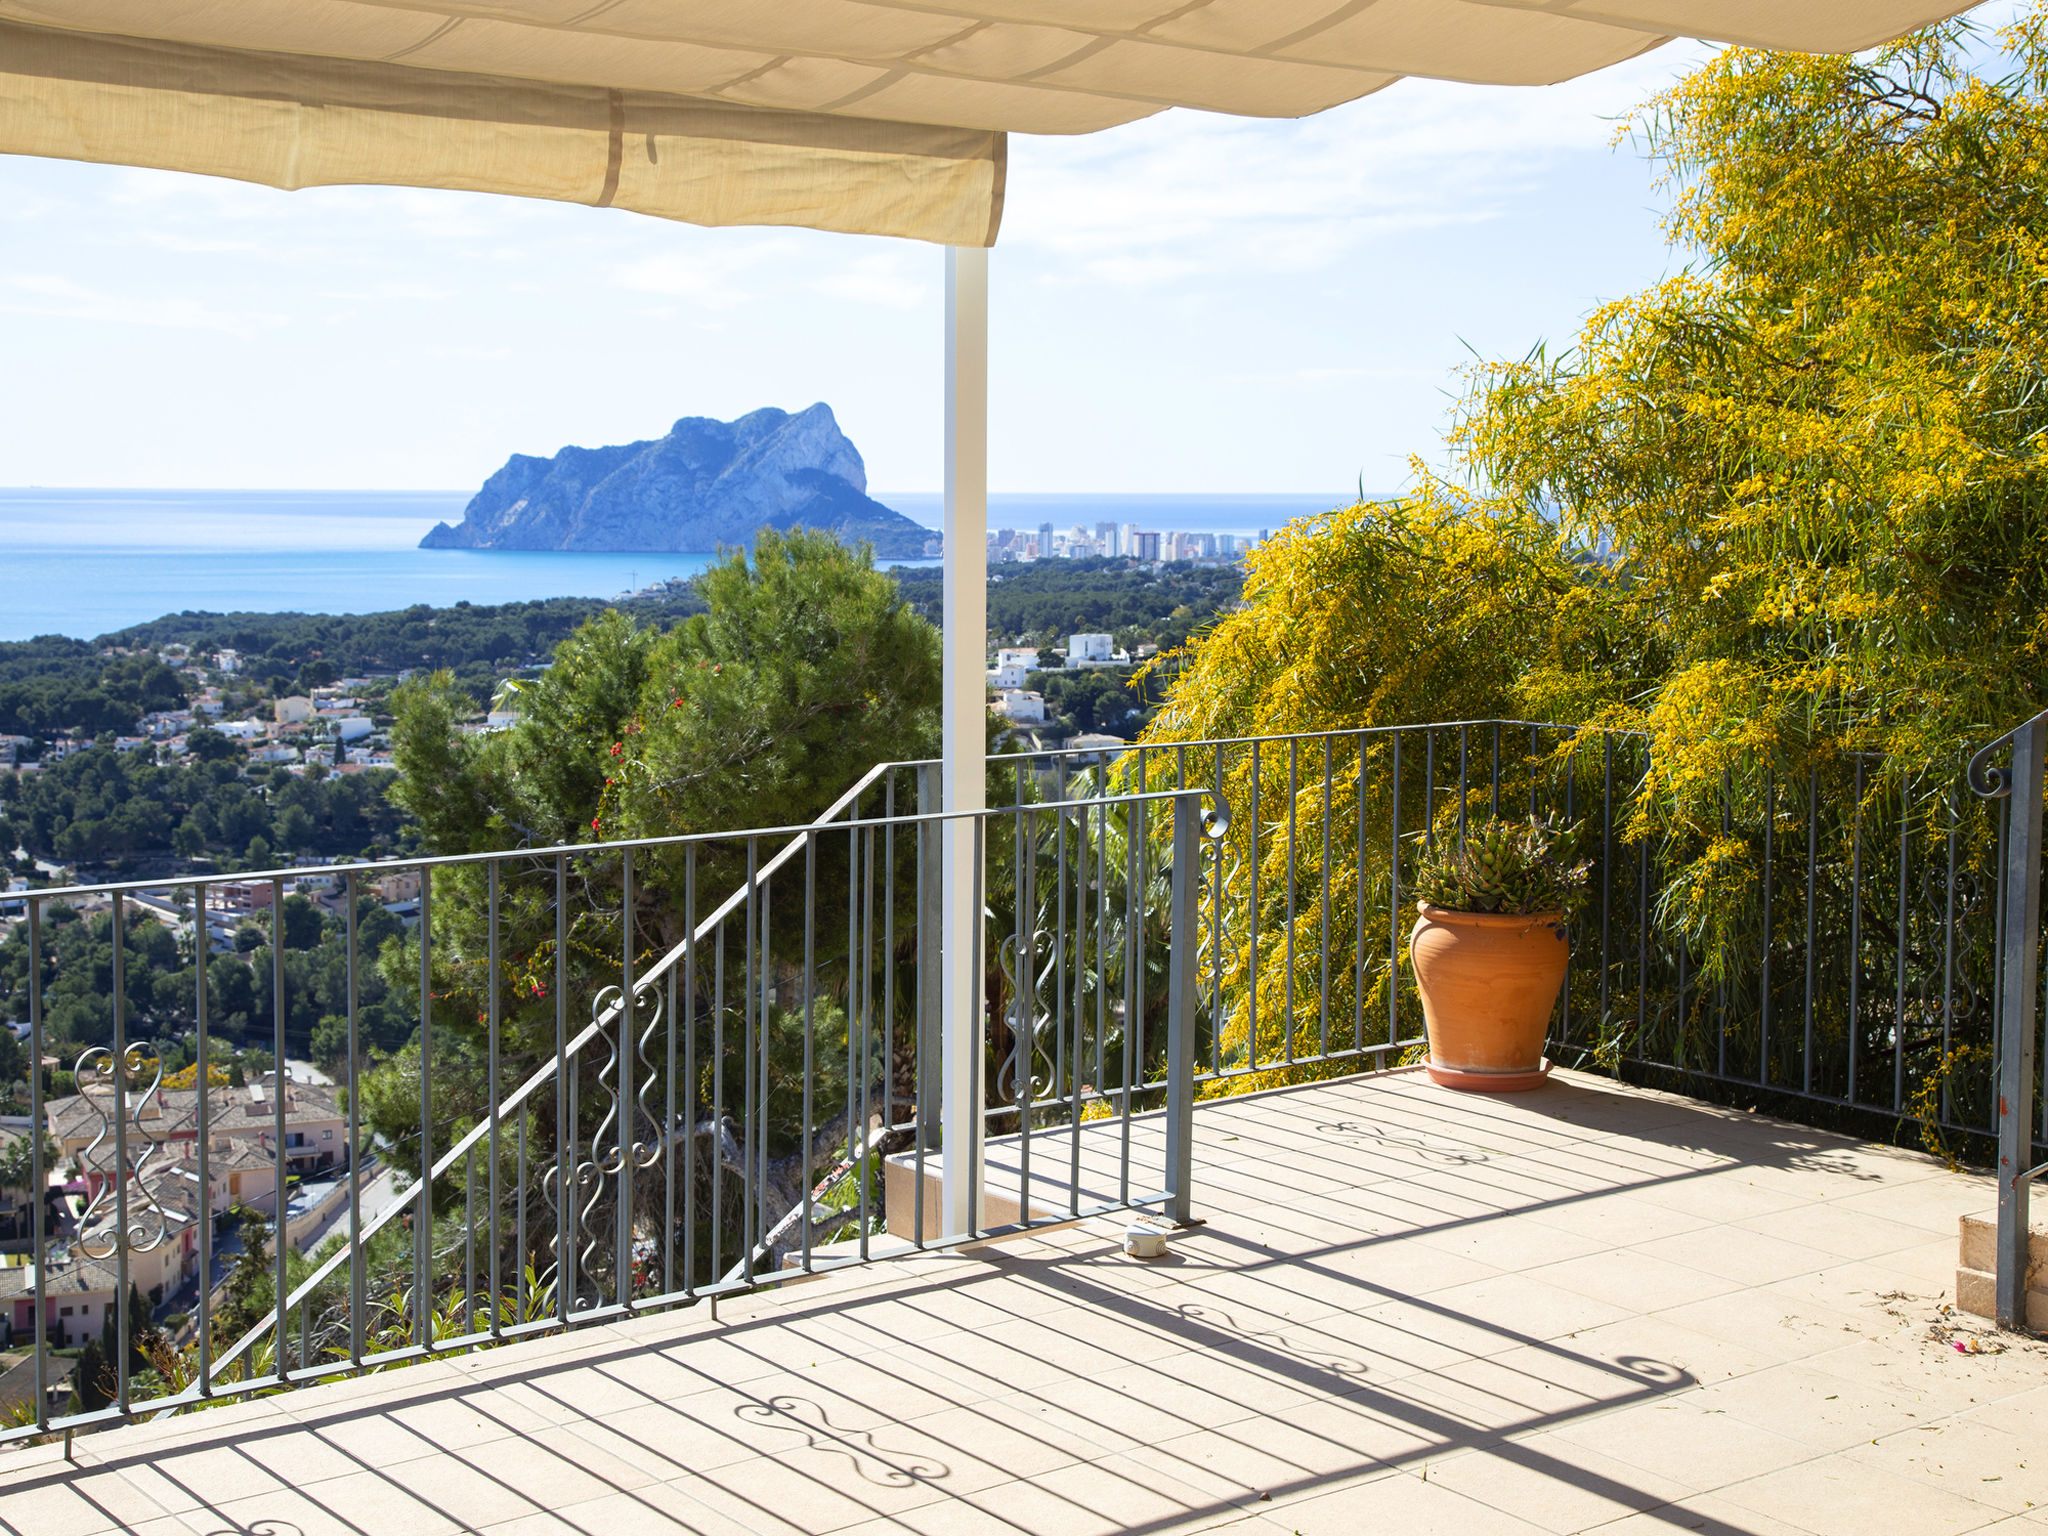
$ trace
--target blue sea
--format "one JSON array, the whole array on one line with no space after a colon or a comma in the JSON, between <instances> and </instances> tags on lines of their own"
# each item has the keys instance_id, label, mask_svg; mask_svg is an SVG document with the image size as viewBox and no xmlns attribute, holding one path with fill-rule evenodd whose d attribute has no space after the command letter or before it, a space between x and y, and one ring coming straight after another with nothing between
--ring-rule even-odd
<instances>
[{"instance_id":1,"label":"blue sea","mask_svg":"<svg viewBox=\"0 0 2048 1536\"><path fill-rule=\"evenodd\" d=\"M57 633L86 639L182 610L362 613L416 604L497 603L560 596L608 597L707 567L710 554L593 554L542 552L420 550L417 541L438 521L458 522L470 491L250 491L38 489L0 489L0 641ZM992 495L989 526L1023 529L1114 521L1150 529L1251 534L1352 499L1344 495ZM935 530L943 520L937 493L876 493L878 499Z\"/></svg>"}]
</instances>

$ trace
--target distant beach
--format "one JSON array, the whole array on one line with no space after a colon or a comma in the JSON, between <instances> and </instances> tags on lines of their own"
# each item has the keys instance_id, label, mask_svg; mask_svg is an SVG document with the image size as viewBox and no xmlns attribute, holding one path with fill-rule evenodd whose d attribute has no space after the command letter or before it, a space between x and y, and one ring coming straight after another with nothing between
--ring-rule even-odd
<instances>
[{"instance_id":1,"label":"distant beach","mask_svg":"<svg viewBox=\"0 0 2048 1536\"><path fill-rule=\"evenodd\" d=\"M491 604L559 596L605 597L706 569L710 555L419 550L416 542L437 520L458 521L470 492L62 490L0 488L0 641L57 633L86 639L183 610L354 613L464 601ZM989 525L1022 529L1113 521L1155 530L1252 533L1350 499L1310 495L1055 495L992 495ZM942 498L935 493L875 493L878 499L935 530L942 522Z\"/></svg>"}]
</instances>

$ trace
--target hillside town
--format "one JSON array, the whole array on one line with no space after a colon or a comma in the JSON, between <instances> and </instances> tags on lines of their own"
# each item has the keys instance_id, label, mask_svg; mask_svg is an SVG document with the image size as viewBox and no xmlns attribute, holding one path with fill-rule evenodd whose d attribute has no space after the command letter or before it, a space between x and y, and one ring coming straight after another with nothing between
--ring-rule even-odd
<instances>
[{"instance_id":1,"label":"hillside town","mask_svg":"<svg viewBox=\"0 0 2048 1536\"><path fill-rule=\"evenodd\" d=\"M43 1187L32 1188L31 1126L16 1116L0 1127L0 1350L27 1347L37 1335L38 1220L40 1216L41 1328L51 1349L69 1355L99 1336L119 1298L115 1268L108 1262L124 1195L130 1233L128 1279L146 1314L130 1326L156 1326L177 1341L220 1286L251 1219L273 1229L279 1218L279 1176L283 1174L286 1241L308 1250L345 1214L349 1162L347 1118L334 1088L299 1066L235 1081L217 1068L203 1093L190 1069L125 1093L125 1167L114 1151L115 1089L108 1073L44 1104ZM373 1160L358 1172L368 1181L377 1173ZM8 1396L7 1378L0 1374L0 1397Z\"/></svg>"}]
</instances>

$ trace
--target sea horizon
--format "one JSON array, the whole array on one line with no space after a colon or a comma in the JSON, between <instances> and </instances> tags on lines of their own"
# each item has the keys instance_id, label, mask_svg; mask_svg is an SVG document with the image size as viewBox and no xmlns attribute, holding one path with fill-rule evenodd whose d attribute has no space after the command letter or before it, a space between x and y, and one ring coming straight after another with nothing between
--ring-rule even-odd
<instances>
[{"instance_id":1,"label":"sea horizon","mask_svg":"<svg viewBox=\"0 0 2048 1536\"><path fill-rule=\"evenodd\" d=\"M486 605L555 597L607 598L706 569L716 553L420 550L417 541L438 521L457 522L473 491L359 491L55 488L0 486L0 569L8 578L0 613L0 642L52 635L89 639L185 611L350 614L465 601ZM1145 493L991 493L989 526L1025 529L1114 521L1159 530L1251 534L1352 499L1311 494ZM942 522L943 498L938 492L874 492L875 499L936 532ZM889 560L884 565L921 566L930 560Z\"/></svg>"}]
</instances>

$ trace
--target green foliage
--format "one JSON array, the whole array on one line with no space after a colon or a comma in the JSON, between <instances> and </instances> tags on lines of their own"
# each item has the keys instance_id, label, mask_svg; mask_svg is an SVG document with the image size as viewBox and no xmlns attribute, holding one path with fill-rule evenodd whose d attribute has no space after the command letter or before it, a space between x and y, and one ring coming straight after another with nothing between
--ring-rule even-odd
<instances>
[{"instance_id":1,"label":"green foliage","mask_svg":"<svg viewBox=\"0 0 2048 1536\"><path fill-rule=\"evenodd\" d=\"M938 746L940 640L861 551L820 533L766 534L698 579L707 609L664 633L613 611L595 617L559 646L553 666L512 694L520 717L513 729L481 737L459 733L465 699L446 675L416 679L394 695L394 747L403 775L394 794L415 817L433 852L476 852L582 841L591 851L570 861L574 895L565 953L557 953L553 863L500 865L498 971L483 928L489 903L480 869L437 870L433 888L433 1118L436 1140L476 1122L488 1095L480 1027L498 1006L505 1070L522 1075L554 1049L558 966L579 1001L616 979L627 946L642 966L678 942L687 926L686 894L693 880L701 915L745 878L745 840L706 844L694 855L653 849L635 859L632 931L624 923L621 861L600 840L797 824L811 820L876 761L932 755ZM419 1106L416 1057L401 1053L364 1086L365 1114L403 1160L417 1157ZM779 966L801 957L803 879L777 882L770 925ZM800 1016L782 1005L770 1020L771 1119L781 1114L780 1065L801 1045ZM385 948L383 971L393 996L418 1009L418 939ZM822 846L815 875L822 910L845 910L846 843ZM818 964L843 963L845 924L818 936ZM820 1030L845 1029L821 996L811 1010Z\"/></svg>"},{"instance_id":2,"label":"green foliage","mask_svg":"<svg viewBox=\"0 0 2048 1536\"><path fill-rule=\"evenodd\" d=\"M153 656L108 656L98 645L54 636L19 642L0 642L0 733L44 738L77 730L89 736L133 733L141 713L183 707L187 700L177 675Z\"/></svg>"},{"instance_id":3,"label":"green foliage","mask_svg":"<svg viewBox=\"0 0 2048 1536\"><path fill-rule=\"evenodd\" d=\"M1237 604L1244 574L1238 566L1170 562L1161 567L1120 558L1088 558L1000 566L991 572L987 600L990 639L1004 645L1024 635L1040 646L1065 645L1070 633L1110 633L1123 648L1149 642L1168 650L1179 647ZM926 568L904 568L892 572L907 603L936 625L943 622L942 571Z\"/></svg>"},{"instance_id":4,"label":"green foliage","mask_svg":"<svg viewBox=\"0 0 2048 1536\"><path fill-rule=\"evenodd\" d=\"M1494 817L1468 830L1462 839L1447 831L1429 841L1418 864L1413 887L1418 902L1457 912L1521 914L1568 912L1584 885L1588 865L1572 861L1575 829L1560 830L1553 824L1532 816L1521 822Z\"/></svg>"},{"instance_id":5,"label":"green foliage","mask_svg":"<svg viewBox=\"0 0 2048 1536\"><path fill-rule=\"evenodd\" d=\"M24 1133L12 1137L0 1151L0 1188L33 1192L33 1161L36 1148L30 1134ZM38 1132L42 1145L43 1166L46 1174L57 1166L59 1147L47 1131Z\"/></svg>"},{"instance_id":6,"label":"green foliage","mask_svg":"<svg viewBox=\"0 0 2048 1536\"><path fill-rule=\"evenodd\" d=\"M44 1030L47 1048L65 1055L112 1039L112 916L83 917L70 907L51 907L43 927ZM169 930L140 914L130 916L125 934L129 1038L160 1041L168 1073L192 1062L191 1041L172 1044L196 1029L196 978L193 959ZM287 1045L295 1053L309 1048L322 1018L347 1011L347 957L344 927L305 902L298 914L286 898L287 945L283 956ZM208 956L208 1020L215 1035L267 1048L274 1038L273 973L268 935L251 925L246 950ZM393 1050L411 1033L412 1019L397 1007L374 963L359 964L357 981L361 1040L366 1049ZM0 1010L26 1016L30 957L25 923L0 940ZM358 897L358 954L370 962L398 937L399 922L367 895Z\"/></svg>"},{"instance_id":7,"label":"green foliage","mask_svg":"<svg viewBox=\"0 0 2048 1536\"><path fill-rule=\"evenodd\" d=\"M107 636L97 643L152 650L183 643L199 654L228 646L244 654L243 675L256 684L287 689L320 686L319 678L445 669L457 674L478 705L488 700L497 675L544 658L555 645L607 605L592 599L559 598L485 606L461 602L443 609L419 604L406 609L359 615L283 613L180 613ZM649 619L671 621L702 606L688 590L627 606Z\"/></svg>"},{"instance_id":8,"label":"green foliage","mask_svg":"<svg viewBox=\"0 0 2048 1536\"><path fill-rule=\"evenodd\" d=\"M244 775L236 761L218 758L158 767L145 755L96 746L31 774L0 773L0 840L15 839L33 855L71 862L178 852L191 856L208 851L240 855L256 840L294 852L352 856L367 847L388 847L399 835L404 817L384 796L393 775L384 771L317 779L258 769Z\"/></svg>"},{"instance_id":9,"label":"green foliage","mask_svg":"<svg viewBox=\"0 0 2048 1536\"><path fill-rule=\"evenodd\" d=\"M1060 669L1029 675L1028 686L1043 693L1049 715L1057 720L1063 732L1069 735L1084 732L1110 734L1128 739L1137 733L1161 691L1155 678L1134 688L1132 671L1121 668Z\"/></svg>"},{"instance_id":10,"label":"green foliage","mask_svg":"<svg viewBox=\"0 0 2048 1536\"><path fill-rule=\"evenodd\" d=\"M71 1409L77 1412L92 1412L104 1407L114 1400L117 1390L113 1372L101 1341L96 1337L88 1337L74 1367Z\"/></svg>"},{"instance_id":11,"label":"green foliage","mask_svg":"<svg viewBox=\"0 0 2048 1536\"><path fill-rule=\"evenodd\" d=\"M1192 644L1148 741L1455 720L1535 719L1630 731L1624 844L1654 847L1653 937L1709 982L1749 973L1769 947L1804 947L1790 902L1764 913L1766 848L1782 890L1813 839L1819 902L1843 911L1854 848L1946 835L1943 796L1971 748L2048 704L2048 479L2039 445L2048 437L2048 206L2036 193L2048 138L2048 7L2033 5L1982 72L1988 42L1948 25L1855 58L1724 51L1637 114L1635 131L1676 194L1669 230L1690 264L1673 279L1595 312L1572 349L1478 369L1450 442L1462 484L1421 471L1410 496L1297 521L1249 558L1244 607ZM1364 1018L1392 972L1351 945L1338 912L1376 909L1389 887L1384 855L1362 862L1348 839L1300 861L1318 888L1285 947L1227 957L1230 985L1278 996L1324 923L1362 995L1342 1000ZM1334 787L1290 784L1267 754L1261 800L1303 825L1361 825L1359 847L1389 846L1391 765L1384 736L1347 749ZM1661 1024L1675 1060L1696 1045L1697 984ZM1938 1024L1905 1043L1908 1071L1938 1061ZM1246 806L1254 774L1241 756L1222 775L1232 804ZM1832 1030L1868 1029L1871 1051L1893 1049L1880 1024L1845 1014ZM1960 868L1981 870L1988 846L1973 830L1960 841ZM1288 888L1289 870L1267 859L1260 890ZM1577 773L1565 743L1544 767Z\"/></svg>"},{"instance_id":12,"label":"green foliage","mask_svg":"<svg viewBox=\"0 0 2048 1536\"><path fill-rule=\"evenodd\" d=\"M2035 191L2048 134L2048 46L2039 5L1993 49L1973 39L1990 72L1973 72L1968 30L1945 25L1855 58L1727 50L1640 111L1634 129L1676 196L1667 229L1693 259L1685 273L1595 313L1573 351L1482 370L1453 440L1471 468L1513 501L1546 500L1573 541L1614 551L1615 579L1586 587L1616 630L1636 637L1613 675L1591 654L1521 683L1524 698L1649 729L1655 763L1650 793L1662 825L1707 839L1719 828L1724 773L1751 799L1766 769L1788 778L1828 752L1881 753L1896 774L1956 765L1969 746L2048 704L2048 486L2039 447L2048 426L2048 294L2037 277L2048 248L2048 210Z\"/></svg>"}]
</instances>

